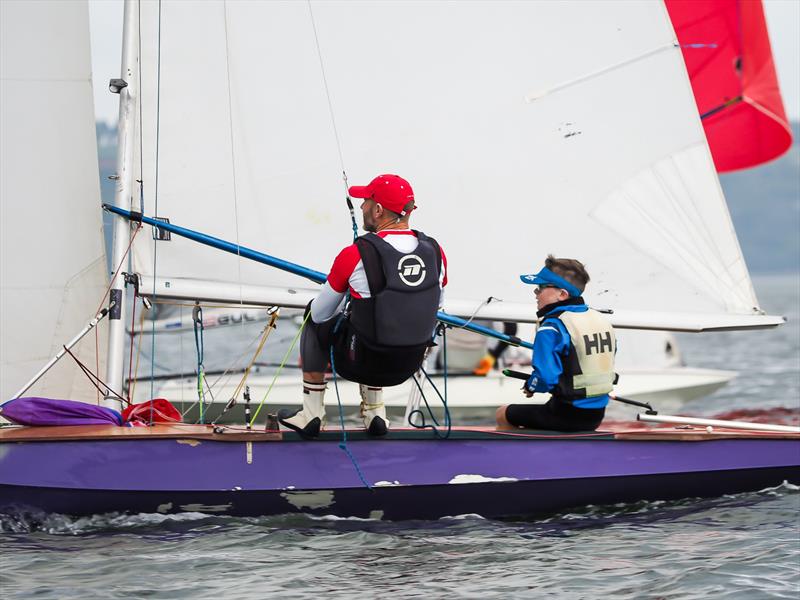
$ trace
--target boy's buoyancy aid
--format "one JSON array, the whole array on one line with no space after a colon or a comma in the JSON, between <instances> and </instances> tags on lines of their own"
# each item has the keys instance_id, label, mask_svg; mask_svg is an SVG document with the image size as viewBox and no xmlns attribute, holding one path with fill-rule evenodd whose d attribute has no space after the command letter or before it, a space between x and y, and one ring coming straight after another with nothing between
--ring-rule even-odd
<instances>
[{"instance_id":1,"label":"boy's buoyancy aid","mask_svg":"<svg viewBox=\"0 0 800 600\"><path fill-rule=\"evenodd\" d=\"M562 362L563 370L558 382L552 392L554 397L570 403L574 400L603 395L611 392L617 377L614 371L614 363L616 348L616 339L612 325L599 313L591 309L582 312L566 311L548 314L548 319L557 318L562 322L570 336L569 349Z\"/></svg>"}]
</instances>

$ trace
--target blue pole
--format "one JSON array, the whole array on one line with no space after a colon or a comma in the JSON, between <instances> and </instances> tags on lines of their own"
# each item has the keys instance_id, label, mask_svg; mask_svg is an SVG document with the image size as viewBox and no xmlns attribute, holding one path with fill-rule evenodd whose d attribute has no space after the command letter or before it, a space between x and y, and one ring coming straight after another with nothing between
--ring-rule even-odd
<instances>
[{"instance_id":1,"label":"blue pole","mask_svg":"<svg viewBox=\"0 0 800 600\"><path fill-rule=\"evenodd\" d=\"M294 274L298 275L317 283L323 284L327 277L324 273L287 261L208 235L149 217L107 204L103 204L103 209L130 220L150 225L200 243ZM451 326L463 328L476 333L497 339L512 345L533 349L533 345L518 338L497 331L439 311L437 315L438 320Z\"/></svg>"}]
</instances>

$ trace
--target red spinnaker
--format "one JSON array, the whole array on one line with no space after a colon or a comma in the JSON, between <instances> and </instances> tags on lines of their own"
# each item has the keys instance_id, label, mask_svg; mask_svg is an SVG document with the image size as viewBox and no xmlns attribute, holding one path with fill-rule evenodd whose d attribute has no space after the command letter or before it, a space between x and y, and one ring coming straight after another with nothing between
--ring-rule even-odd
<instances>
[{"instance_id":1,"label":"red spinnaker","mask_svg":"<svg viewBox=\"0 0 800 600\"><path fill-rule=\"evenodd\" d=\"M792 142L791 132L781 97L761 0L666 0L666 5L682 50L696 101L717 171L726 172L755 166L776 158L788 150Z\"/></svg>"}]
</instances>

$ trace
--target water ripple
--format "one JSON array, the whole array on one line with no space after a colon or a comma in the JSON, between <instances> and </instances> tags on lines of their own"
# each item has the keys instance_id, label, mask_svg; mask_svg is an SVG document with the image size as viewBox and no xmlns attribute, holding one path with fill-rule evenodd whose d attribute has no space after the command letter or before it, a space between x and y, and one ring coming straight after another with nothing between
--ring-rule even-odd
<instances>
[{"instance_id":1,"label":"water ripple","mask_svg":"<svg viewBox=\"0 0 800 600\"><path fill-rule=\"evenodd\" d=\"M797 522L800 511L800 489L786 484L756 493L740 494L709 500L689 499L672 502L646 502L587 508L533 520L496 521L468 515L434 521L399 522L292 515L258 518L238 518L193 514L171 515L103 515L79 519L56 515L7 515L0 519L0 539L4 566L1 580L6 598L131 598L259 598L291 594L295 597L346 597L392 593L411 598L419 596L508 598L528 596L582 598L611 595L617 598L658 597L662 598L741 597L796 597L800 551Z\"/></svg>"}]
</instances>

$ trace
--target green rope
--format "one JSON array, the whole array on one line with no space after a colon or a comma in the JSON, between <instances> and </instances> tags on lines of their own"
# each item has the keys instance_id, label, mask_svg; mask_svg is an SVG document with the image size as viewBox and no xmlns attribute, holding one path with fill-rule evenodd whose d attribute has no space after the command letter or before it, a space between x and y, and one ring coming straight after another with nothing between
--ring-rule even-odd
<instances>
[{"instance_id":1,"label":"green rope","mask_svg":"<svg viewBox=\"0 0 800 600\"><path fill-rule=\"evenodd\" d=\"M284 367L302 332L311 314L309 310L291 344L284 356L267 390L250 422L251 427L255 422L258 415L273 387L278 376Z\"/></svg>"}]
</instances>

